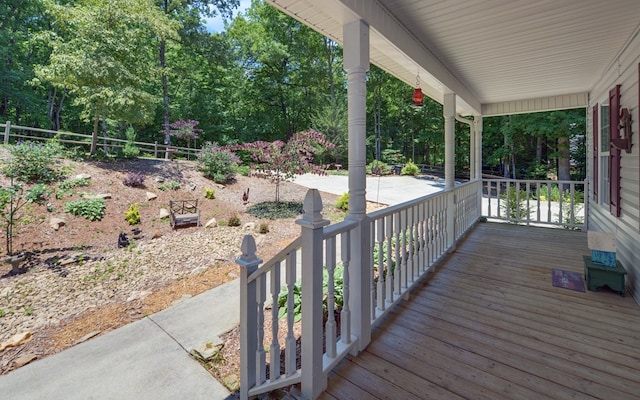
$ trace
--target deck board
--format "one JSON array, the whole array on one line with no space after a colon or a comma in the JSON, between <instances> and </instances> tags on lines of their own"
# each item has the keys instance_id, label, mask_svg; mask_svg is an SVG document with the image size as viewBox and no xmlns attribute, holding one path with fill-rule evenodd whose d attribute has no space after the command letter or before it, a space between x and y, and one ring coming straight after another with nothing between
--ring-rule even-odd
<instances>
[{"instance_id":1,"label":"deck board","mask_svg":"<svg viewBox=\"0 0 640 400\"><path fill-rule=\"evenodd\" d=\"M583 273L582 255L589 253L584 232L516 226L507 224L486 223L477 225L431 275L413 290L409 300L402 302L390 312L374 331L371 343L358 357L350 357L339 364L329 376L328 387L322 398L339 400L353 398L396 399L637 399L640 394L640 308L632 298L620 296L609 290L578 292L552 286L551 271L554 267Z\"/></svg>"}]
</instances>

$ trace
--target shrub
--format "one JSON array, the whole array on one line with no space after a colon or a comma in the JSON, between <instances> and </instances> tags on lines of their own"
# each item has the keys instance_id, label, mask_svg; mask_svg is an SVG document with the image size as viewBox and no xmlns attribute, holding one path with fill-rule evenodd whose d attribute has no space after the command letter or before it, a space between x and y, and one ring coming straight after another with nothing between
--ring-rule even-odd
<instances>
[{"instance_id":1,"label":"shrub","mask_svg":"<svg viewBox=\"0 0 640 400\"><path fill-rule=\"evenodd\" d=\"M36 184L31 188L27 190L25 194L26 196L26 200L31 203L42 204L46 199L51 192L51 189L47 185L43 184Z\"/></svg>"},{"instance_id":2,"label":"shrub","mask_svg":"<svg viewBox=\"0 0 640 400\"><path fill-rule=\"evenodd\" d=\"M238 169L239 158L235 154L228 150L224 149L214 142L208 142L202 147L202 151L198 155L198 169L206 177L218 183L226 183L235 177Z\"/></svg>"},{"instance_id":3,"label":"shrub","mask_svg":"<svg viewBox=\"0 0 640 400\"><path fill-rule=\"evenodd\" d=\"M76 179L69 180L67 181L63 181L58 184L58 188L62 190L69 190L76 187L81 187L90 186L90 180L87 178L78 178Z\"/></svg>"},{"instance_id":4,"label":"shrub","mask_svg":"<svg viewBox=\"0 0 640 400\"><path fill-rule=\"evenodd\" d=\"M62 149L58 142L54 141L49 141L44 144L32 142L24 142L10 147L11 159L7 162L3 168L3 173L8 176L23 182L38 182L49 183L57 180L61 177L61 173L58 168L59 159Z\"/></svg>"},{"instance_id":5,"label":"shrub","mask_svg":"<svg viewBox=\"0 0 640 400\"><path fill-rule=\"evenodd\" d=\"M85 200L71 201L65 204L65 211L77 216L81 216L87 219L92 221L101 220L104 215L106 206L104 199L87 199Z\"/></svg>"},{"instance_id":6,"label":"shrub","mask_svg":"<svg viewBox=\"0 0 640 400\"><path fill-rule=\"evenodd\" d=\"M251 173L251 170L249 166L247 165L240 165L237 170L240 175L249 177Z\"/></svg>"},{"instance_id":7,"label":"shrub","mask_svg":"<svg viewBox=\"0 0 640 400\"><path fill-rule=\"evenodd\" d=\"M139 223L141 219L140 215L138 202L130 205L129 209L125 212L125 219L129 224L130 225L135 225Z\"/></svg>"},{"instance_id":8,"label":"shrub","mask_svg":"<svg viewBox=\"0 0 640 400\"><path fill-rule=\"evenodd\" d=\"M210 188L205 188L205 198L208 199L215 199L215 190Z\"/></svg>"},{"instance_id":9,"label":"shrub","mask_svg":"<svg viewBox=\"0 0 640 400\"><path fill-rule=\"evenodd\" d=\"M240 226L241 223L239 217L236 215L232 215L228 220L228 226L235 227Z\"/></svg>"},{"instance_id":10,"label":"shrub","mask_svg":"<svg viewBox=\"0 0 640 400\"><path fill-rule=\"evenodd\" d=\"M258 231L261 234L265 234L269 232L269 228L267 223L262 222L259 226Z\"/></svg>"},{"instance_id":11,"label":"shrub","mask_svg":"<svg viewBox=\"0 0 640 400\"><path fill-rule=\"evenodd\" d=\"M381 161L374 160L366 167L366 171L368 174L379 175L388 175L391 171L390 167L385 163Z\"/></svg>"},{"instance_id":12,"label":"shrub","mask_svg":"<svg viewBox=\"0 0 640 400\"><path fill-rule=\"evenodd\" d=\"M132 127L128 127L125 132L126 137L127 141L123 148L123 154L125 158L135 158L139 156L140 152L139 148L135 145L136 133Z\"/></svg>"},{"instance_id":13,"label":"shrub","mask_svg":"<svg viewBox=\"0 0 640 400\"><path fill-rule=\"evenodd\" d=\"M179 182L171 180L164 183L158 185L158 189L163 191L170 190L175 190L173 191L180 189L181 186Z\"/></svg>"},{"instance_id":14,"label":"shrub","mask_svg":"<svg viewBox=\"0 0 640 400\"><path fill-rule=\"evenodd\" d=\"M401 171L401 175L408 175L413 176L417 175L420 171L420 168L411 160L409 160L403 167Z\"/></svg>"},{"instance_id":15,"label":"shrub","mask_svg":"<svg viewBox=\"0 0 640 400\"><path fill-rule=\"evenodd\" d=\"M123 180L123 184L130 187L144 187L145 176L143 173L139 172L131 172L127 174Z\"/></svg>"},{"instance_id":16,"label":"shrub","mask_svg":"<svg viewBox=\"0 0 640 400\"><path fill-rule=\"evenodd\" d=\"M524 190L520 190L513 186L509 186L508 191L502 194L501 197L503 201L500 206L505 217L509 219L526 219L529 211L526 206L525 200L527 199L527 194Z\"/></svg>"},{"instance_id":17,"label":"shrub","mask_svg":"<svg viewBox=\"0 0 640 400\"><path fill-rule=\"evenodd\" d=\"M348 211L349 196L349 192L346 192L337 199L335 206L339 209L344 211Z\"/></svg>"}]
</instances>

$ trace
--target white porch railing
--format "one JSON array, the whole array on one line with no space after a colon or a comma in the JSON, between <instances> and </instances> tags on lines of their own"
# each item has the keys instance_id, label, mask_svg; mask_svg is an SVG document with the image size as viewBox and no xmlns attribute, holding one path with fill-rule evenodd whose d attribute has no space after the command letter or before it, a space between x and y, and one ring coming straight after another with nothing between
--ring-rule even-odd
<instances>
[{"instance_id":1,"label":"white porch railing","mask_svg":"<svg viewBox=\"0 0 640 400\"><path fill-rule=\"evenodd\" d=\"M354 353L365 344L351 331L354 324L361 319L349 304L371 303L370 326L374 326L391 307L407 295L412 286L426 275L462 234L480 218L480 181L474 181L458 187L451 191L437 193L371 213L362 223L369 225L371 251L368 266L350 265L350 254L359 244L351 240L360 222L349 219L331 226L321 217L322 205L318 190L310 189L305 199L303 217L296 222L302 226L302 235L265 264L257 257L254 238L248 234L243 241L242 255L237 261L241 266L241 398L245 399L279 388L300 383L303 396L313 398L326 387L327 373L349 353ZM370 291L361 291L367 299L353 299L350 282L356 276L371 276ZM300 310L303 333L298 346L296 335L296 320ZM370 268L370 274L359 274L356 268ZM300 274L302 285L296 283Z\"/></svg>"},{"instance_id":2,"label":"white porch railing","mask_svg":"<svg viewBox=\"0 0 640 400\"><path fill-rule=\"evenodd\" d=\"M584 193L588 191L587 181L526 180L500 179L483 179L483 196L482 215L488 218L529 225L544 225L561 227L569 229L584 229L586 212L584 198Z\"/></svg>"}]
</instances>

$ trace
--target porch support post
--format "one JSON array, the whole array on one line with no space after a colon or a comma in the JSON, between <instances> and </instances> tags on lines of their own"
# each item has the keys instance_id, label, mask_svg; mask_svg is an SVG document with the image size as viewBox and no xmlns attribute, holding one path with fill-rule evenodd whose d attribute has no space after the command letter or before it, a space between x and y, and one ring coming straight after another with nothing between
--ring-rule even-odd
<instances>
[{"instance_id":1,"label":"porch support post","mask_svg":"<svg viewBox=\"0 0 640 400\"><path fill-rule=\"evenodd\" d=\"M477 218L482 217L482 203L483 199L482 195L483 191L482 176L482 164L483 166L482 154L483 121L482 115L475 115L474 118L473 130L474 138L474 147L472 150L475 154L474 160L475 162L474 175L469 177L478 181L477 206L478 213Z\"/></svg>"},{"instance_id":2,"label":"porch support post","mask_svg":"<svg viewBox=\"0 0 640 400\"><path fill-rule=\"evenodd\" d=\"M454 193L455 177L455 126L456 101L456 97L455 93L447 93L444 96L443 115L444 113L445 162L445 185L444 190L447 194L446 243L446 248L450 251L454 251L454 246L456 233L455 230L456 210Z\"/></svg>"},{"instance_id":3,"label":"porch support post","mask_svg":"<svg viewBox=\"0 0 640 400\"><path fill-rule=\"evenodd\" d=\"M474 115L474 149L471 150L474 151L475 155L474 159L475 163L474 174L470 179L482 180L482 167L483 163L482 156L482 148L483 126L483 117L480 115Z\"/></svg>"},{"instance_id":4,"label":"porch support post","mask_svg":"<svg viewBox=\"0 0 640 400\"><path fill-rule=\"evenodd\" d=\"M329 225L330 221L323 218L321 213L323 208L321 197L317 189L309 189L305 197L303 207L304 213L301 219L296 220L296 224L302 227L301 239L302 243L302 269L301 273L302 287L302 327L301 360L302 375L301 380L301 390L305 399L315 399L321 394L325 387L326 382L323 372L323 329L322 325L323 313L322 307L323 285L323 227Z\"/></svg>"},{"instance_id":5,"label":"porch support post","mask_svg":"<svg viewBox=\"0 0 640 400\"><path fill-rule=\"evenodd\" d=\"M368 263L370 256L370 230L366 210L366 73L369 68L369 26L363 20L357 20L344 25L343 64L347 73L348 115L348 150L349 218L359 223L352 233L351 248L351 265L349 269L351 294L349 301L352 319L352 332L360 339L355 350L361 351L370 343L371 333L370 309L371 273Z\"/></svg>"}]
</instances>

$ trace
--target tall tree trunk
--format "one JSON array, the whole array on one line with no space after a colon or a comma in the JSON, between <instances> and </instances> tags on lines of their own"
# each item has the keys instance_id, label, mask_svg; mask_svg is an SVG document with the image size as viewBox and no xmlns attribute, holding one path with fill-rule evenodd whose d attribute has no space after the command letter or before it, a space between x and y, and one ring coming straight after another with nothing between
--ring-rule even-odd
<instances>
[{"instance_id":1,"label":"tall tree trunk","mask_svg":"<svg viewBox=\"0 0 640 400\"><path fill-rule=\"evenodd\" d=\"M163 116L163 130L165 130L164 143L166 145L171 145L171 137L168 132L170 125L170 112L168 88L168 80L166 72L166 40L163 38L160 42L160 50L159 55L160 59L163 100L164 111ZM164 12L168 17L169 13L168 0L164 0Z\"/></svg>"},{"instance_id":2,"label":"tall tree trunk","mask_svg":"<svg viewBox=\"0 0 640 400\"><path fill-rule=\"evenodd\" d=\"M66 89L63 89L62 93L61 98L55 111L55 130L58 131L61 129L61 119L60 117L64 102L66 95Z\"/></svg>"},{"instance_id":3,"label":"tall tree trunk","mask_svg":"<svg viewBox=\"0 0 640 400\"><path fill-rule=\"evenodd\" d=\"M569 137L562 137L558 139L558 180L571 180L570 167L570 160Z\"/></svg>"},{"instance_id":4,"label":"tall tree trunk","mask_svg":"<svg viewBox=\"0 0 640 400\"><path fill-rule=\"evenodd\" d=\"M537 136L536 143L536 160L538 164L541 164L542 162L542 136Z\"/></svg>"}]
</instances>

